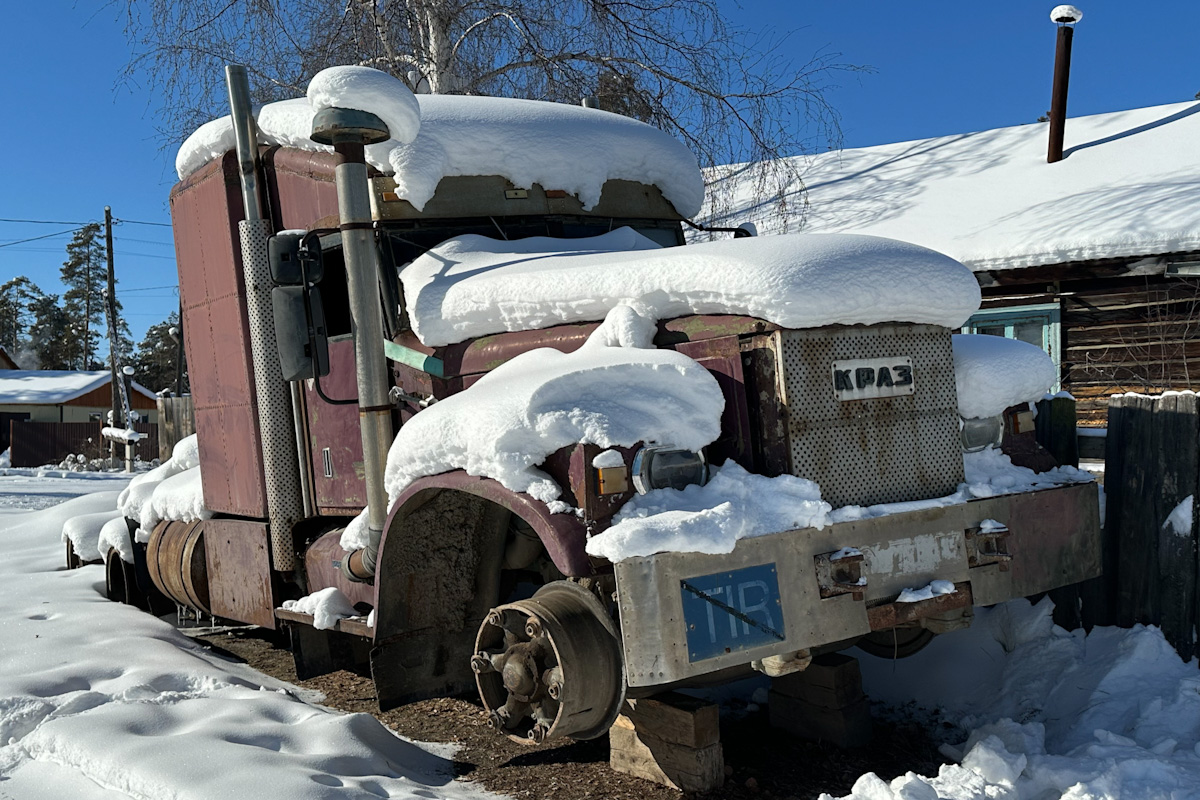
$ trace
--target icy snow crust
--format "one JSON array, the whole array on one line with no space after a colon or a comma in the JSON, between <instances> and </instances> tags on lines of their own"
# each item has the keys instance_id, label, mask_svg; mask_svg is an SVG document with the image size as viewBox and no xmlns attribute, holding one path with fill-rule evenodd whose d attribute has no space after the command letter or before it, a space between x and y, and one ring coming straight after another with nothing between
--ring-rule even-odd
<instances>
[{"instance_id":1,"label":"icy snow crust","mask_svg":"<svg viewBox=\"0 0 1200 800\"><path fill-rule=\"evenodd\" d=\"M539 237L515 241L500 241L472 234L443 242L402 269L401 276L414 331L426 345L439 346L498 332L542 328L562 323L602 319L612 307L626 303L648 318L663 319L692 314L745 314L791 328L894 322L925 323L957 328L979 307L980 289L972 274L953 259L919 246L870 236L791 235L718 241L663 249L631 230L623 229L590 239L564 240Z\"/></svg>"},{"instance_id":2,"label":"icy snow crust","mask_svg":"<svg viewBox=\"0 0 1200 800\"><path fill-rule=\"evenodd\" d=\"M871 772L858 779L846 800L1147 800L1151 798L1197 798L1200 788L1200 677L1195 659L1185 665L1156 627L1096 628L1089 634L1065 631L1052 623L1049 598L1034 606L1020 599L991 608L977 608L971 628L941 636L913 657L897 660L860 657L865 692L873 699L898 706L916 702L970 732L960 748L942 748L959 763L943 766L935 777L907 773L887 783Z\"/></svg>"},{"instance_id":3,"label":"icy snow crust","mask_svg":"<svg viewBox=\"0 0 1200 800\"><path fill-rule=\"evenodd\" d=\"M535 184L576 194L586 210L598 203L604 182L614 178L656 185L682 216L691 217L699 213L703 200L703 180L694 155L682 144L660 130L621 115L564 104L502 98L426 95L415 98L419 109L419 133L409 119L411 92L385 74L363 67L335 67L321 72L309 86L309 97L265 105L257 116L260 142L314 150L330 150L309 140L313 115L318 106L339 105L377 113L390 125L397 116L404 122L403 131L392 129L393 139L367 148L367 162L382 172L395 175L397 194L420 210L434 194L439 181L446 176L498 175L525 189ZM229 116L204 124L184 142L176 158L176 170L181 180L236 146Z\"/></svg>"},{"instance_id":4,"label":"icy snow crust","mask_svg":"<svg viewBox=\"0 0 1200 800\"><path fill-rule=\"evenodd\" d=\"M1018 268L1100 258L1154 255L1200 249L1200 218L1190 200L1200 194L1200 102L1187 102L1068 119L1065 132L1065 158L1056 164L1046 164L1047 125L1032 124L826 153L795 160L805 186L793 186L789 206L806 209L803 231L815 233L851 232L901 238L947 253L975 271ZM736 196L731 213L718 215L712 222L725 226L754 221L763 234L782 231L782 222L765 211L749 170L726 167Z\"/></svg>"},{"instance_id":5,"label":"icy snow crust","mask_svg":"<svg viewBox=\"0 0 1200 800\"><path fill-rule=\"evenodd\" d=\"M989 417L999 415L1010 406L1039 400L1058 378L1053 360L1040 348L1022 341L996 336L972 334L957 334L952 337L959 412L965 418Z\"/></svg>"},{"instance_id":6,"label":"icy snow crust","mask_svg":"<svg viewBox=\"0 0 1200 800\"><path fill-rule=\"evenodd\" d=\"M6 548L0 563L0 613L6 644L0 650L0 796L15 798L70 798L74 800L200 800L253 796L318 799L431 798L484 800L497 797L455 778L449 748L433 745L428 749L396 736L367 714L338 714L309 703L320 697L214 656L159 619L103 597L103 568L91 566L65 573L58 533L75 517L107 513L113 506L115 491L77 498L43 511L11 514L10 495L35 479L42 491L61 493L114 484L112 480L0 475L0 539Z\"/></svg>"}]
</instances>

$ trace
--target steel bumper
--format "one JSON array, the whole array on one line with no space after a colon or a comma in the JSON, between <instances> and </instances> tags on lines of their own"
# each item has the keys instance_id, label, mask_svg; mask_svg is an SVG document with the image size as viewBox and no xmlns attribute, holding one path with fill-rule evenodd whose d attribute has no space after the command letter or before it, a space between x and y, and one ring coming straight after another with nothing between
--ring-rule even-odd
<instances>
[{"instance_id":1,"label":"steel bumper","mask_svg":"<svg viewBox=\"0 0 1200 800\"><path fill-rule=\"evenodd\" d=\"M965 605L988 605L1041 592L1097 576L1101 571L1097 487L1089 482L962 503L741 540L730 554L668 553L629 559L615 564L627 680L631 688L669 683L775 656L845 640ZM936 579L954 583L957 591L920 604L893 603L904 589L924 587ZM984 520L996 520L1008 529L980 530ZM842 548L856 548L862 555L830 558Z\"/></svg>"}]
</instances>

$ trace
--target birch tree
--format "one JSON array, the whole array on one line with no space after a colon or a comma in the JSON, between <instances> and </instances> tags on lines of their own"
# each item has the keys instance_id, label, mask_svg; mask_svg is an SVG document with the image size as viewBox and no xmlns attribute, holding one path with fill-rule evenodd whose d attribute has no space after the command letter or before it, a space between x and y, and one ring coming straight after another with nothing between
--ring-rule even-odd
<instances>
[{"instance_id":1,"label":"birch tree","mask_svg":"<svg viewBox=\"0 0 1200 800\"><path fill-rule=\"evenodd\" d=\"M167 141L179 141L204 121L227 112L222 65L240 62L248 67L254 99L260 102L301 96L313 74L329 65L360 64L388 71L417 92L489 95L578 103L584 97L596 97L601 108L635 116L686 141L705 168L749 162L775 162L763 173L761 189L780 196L788 183L798 181L795 164L776 160L839 144L838 116L826 98L835 75L850 68L825 49L798 63L785 54L795 43L759 36L726 21L716 0L250 0L112 0L125 10L127 36L134 51L125 73L130 82L146 79L162 98L161 132Z\"/></svg>"}]
</instances>

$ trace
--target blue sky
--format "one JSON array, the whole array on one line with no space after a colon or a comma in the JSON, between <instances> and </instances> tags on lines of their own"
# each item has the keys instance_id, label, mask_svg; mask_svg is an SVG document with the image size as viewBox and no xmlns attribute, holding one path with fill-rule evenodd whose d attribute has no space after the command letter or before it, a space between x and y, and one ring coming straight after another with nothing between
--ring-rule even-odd
<instances>
[{"instance_id":1,"label":"blue sky","mask_svg":"<svg viewBox=\"0 0 1200 800\"><path fill-rule=\"evenodd\" d=\"M83 222L102 219L106 203L118 219L158 224L122 223L116 229L117 288L136 340L178 305L167 196L174 181L173 150L163 151L154 134L154 102L146 87L119 82L128 57L118 7L99 0L41 0L35 3L9 3L5 9L6 44L0 51L5 123L1 125L0 218ZM873 67L871 72L840 75L829 97L841 113L846 147L855 147L1032 122L1049 107L1055 28L1048 15L1054 3L1019 0L972 4L932 0L802 3L774 0L721 1L730 19L774 37L789 34L783 46L801 60L822 47L842 54L843 61ZM1200 88L1200 62L1195 53L1194 35L1200 28L1200 3L1154 4L1155 16L1145 10L1149 5L1122 0L1080 2L1085 17L1076 30L1069 109L1071 116L1191 100ZM68 235L4 247L14 240L55 233L74 226L0 223L0 282L25 274L47 292L61 292L58 276Z\"/></svg>"}]
</instances>

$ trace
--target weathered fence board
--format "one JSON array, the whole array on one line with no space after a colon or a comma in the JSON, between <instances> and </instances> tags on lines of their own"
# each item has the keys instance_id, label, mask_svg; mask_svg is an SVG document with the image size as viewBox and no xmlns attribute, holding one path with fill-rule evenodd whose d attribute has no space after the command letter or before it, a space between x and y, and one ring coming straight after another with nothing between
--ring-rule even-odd
<instances>
[{"instance_id":1,"label":"weathered fence board","mask_svg":"<svg viewBox=\"0 0 1200 800\"><path fill-rule=\"evenodd\" d=\"M1194 627L1200 616L1197 597L1197 528L1194 518L1185 536L1163 526L1170 513L1181 501L1200 490L1200 400L1192 393L1152 396L1123 394L1110 399L1106 445L1105 483L1107 507L1104 543L1104 565L1107 596L1084 600L1084 623L1130 625L1139 623L1159 625L1166 637L1186 659L1196 652Z\"/></svg>"},{"instance_id":2,"label":"weathered fence board","mask_svg":"<svg viewBox=\"0 0 1200 800\"><path fill-rule=\"evenodd\" d=\"M12 421L11 466L16 467L36 467L59 463L69 455L82 455L89 459L108 457L107 444L101 435L102 424L95 422L62 423L55 422ZM155 457L158 450L157 425L137 422L133 428L145 436L138 446L139 457L146 459Z\"/></svg>"},{"instance_id":3,"label":"weathered fence board","mask_svg":"<svg viewBox=\"0 0 1200 800\"><path fill-rule=\"evenodd\" d=\"M195 432L195 418L192 397L189 395L181 397L157 398L157 405L159 424L158 456L163 462L170 458L175 444Z\"/></svg>"}]
</instances>

